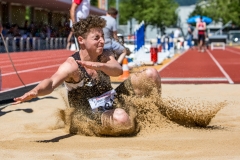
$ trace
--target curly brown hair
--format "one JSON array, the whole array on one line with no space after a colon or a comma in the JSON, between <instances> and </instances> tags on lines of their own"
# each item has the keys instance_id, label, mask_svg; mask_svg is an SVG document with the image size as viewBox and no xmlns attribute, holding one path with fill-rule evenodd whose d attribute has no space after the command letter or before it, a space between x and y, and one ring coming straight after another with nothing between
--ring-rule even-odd
<instances>
[{"instance_id":1,"label":"curly brown hair","mask_svg":"<svg viewBox=\"0 0 240 160\"><path fill-rule=\"evenodd\" d=\"M81 20L73 25L73 30L74 30L73 32L76 37L82 36L80 37L86 38L88 34L90 31L90 29L95 28L104 28L106 25L106 20L100 17L101 16L94 15L90 15L85 19L79 19Z\"/></svg>"}]
</instances>

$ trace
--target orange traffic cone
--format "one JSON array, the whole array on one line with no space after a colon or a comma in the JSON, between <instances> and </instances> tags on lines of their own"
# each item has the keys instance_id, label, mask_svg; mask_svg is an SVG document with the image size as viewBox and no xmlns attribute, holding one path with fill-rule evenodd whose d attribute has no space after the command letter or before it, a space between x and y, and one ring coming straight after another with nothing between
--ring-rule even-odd
<instances>
[{"instance_id":1,"label":"orange traffic cone","mask_svg":"<svg viewBox=\"0 0 240 160\"><path fill-rule=\"evenodd\" d=\"M123 71L123 73L119 78L120 80L124 80L128 78L130 74L128 66L128 61L126 57L123 59L122 67Z\"/></svg>"}]
</instances>

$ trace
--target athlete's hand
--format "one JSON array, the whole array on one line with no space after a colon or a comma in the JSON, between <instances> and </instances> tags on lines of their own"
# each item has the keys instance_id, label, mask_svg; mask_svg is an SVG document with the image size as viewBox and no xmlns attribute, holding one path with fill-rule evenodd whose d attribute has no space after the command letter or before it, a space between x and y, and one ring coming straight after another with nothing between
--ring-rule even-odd
<instances>
[{"instance_id":1,"label":"athlete's hand","mask_svg":"<svg viewBox=\"0 0 240 160\"><path fill-rule=\"evenodd\" d=\"M78 62L81 66L89 68L89 69L100 70L102 64L98 62L94 62L84 61L77 60L77 64Z\"/></svg>"},{"instance_id":2,"label":"athlete's hand","mask_svg":"<svg viewBox=\"0 0 240 160\"><path fill-rule=\"evenodd\" d=\"M22 102L28 101L32 99L37 97L37 92L33 91L28 91L30 92L25 93L23 96L15 98L14 99L15 102L11 104L18 104Z\"/></svg>"}]
</instances>

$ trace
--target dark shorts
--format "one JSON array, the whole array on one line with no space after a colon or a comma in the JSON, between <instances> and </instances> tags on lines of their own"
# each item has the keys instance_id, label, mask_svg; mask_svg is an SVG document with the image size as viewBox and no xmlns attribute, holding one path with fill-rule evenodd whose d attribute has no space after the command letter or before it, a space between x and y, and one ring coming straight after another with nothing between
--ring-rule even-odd
<instances>
[{"instance_id":1,"label":"dark shorts","mask_svg":"<svg viewBox=\"0 0 240 160\"><path fill-rule=\"evenodd\" d=\"M135 94L133 89L132 87L131 80L129 77L128 79L121 83L115 90L117 94L114 99L113 106L112 108L114 109L117 108L123 108L128 114L129 109L128 106L125 105L125 101L124 96L128 96L133 95ZM92 113L93 115L91 116L95 118L92 118L95 120L97 124L101 124L101 115L105 112L103 111L97 111L99 112Z\"/></svg>"},{"instance_id":2,"label":"dark shorts","mask_svg":"<svg viewBox=\"0 0 240 160\"><path fill-rule=\"evenodd\" d=\"M69 129L70 133L75 134L94 135L99 135L100 131L101 133L102 124L101 117L104 112L105 111L101 111L95 112L89 111L87 115L82 113L78 110L74 110L76 111L72 114L72 116ZM131 84L131 82L130 78L120 84L115 90L117 94L114 100L113 107L113 109L118 108L123 108L128 114L129 112L129 106L125 104L126 102L127 101L123 98L129 95L133 95L135 94Z\"/></svg>"},{"instance_id":3,"label":"dark shorts","mask_svg":"<svg viewBox=\"0 0 240 160\"><path fill-rule=\"evenodd\" d=\"M198 41L203 41L204 43L205 39L205 35L203 34L199 34L198 37Z\"/></svg>"}]
</instances>

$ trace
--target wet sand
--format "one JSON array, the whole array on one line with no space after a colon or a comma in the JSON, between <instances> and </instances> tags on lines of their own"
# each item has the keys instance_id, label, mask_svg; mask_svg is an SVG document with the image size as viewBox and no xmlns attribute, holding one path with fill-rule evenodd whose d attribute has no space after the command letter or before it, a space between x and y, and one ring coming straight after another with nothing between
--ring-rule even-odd
<instances>
[{"instance_id":1,"label":"wet sand","mask_svg":"<svg viewBox=\"0 0 240 160\"><path fill-rule=\"evenodd\" d=\"M39 99L17 105L4 107L0 105L0 151L1 159L55 159L59 160L70 159L121 159L125 158L130 159L214 159L240 159L240 85L219 84L203 85L174 85L162 84L162 97L168 99L168 98L180 100L181 107L184 107L184 103L189 106L197 107L204 103L218 104L222 102L227 103L215 116L207 127L187 127L179 124L163 116L159 125L148 123L150 125L143 127L136 136L130 137L92 137L80 135L72 135L65 129L63 121L58 117L58 111L67 107L64 88L59 88L50 95L43 97L39 97Z\"/></svg>"}]
</instances>

